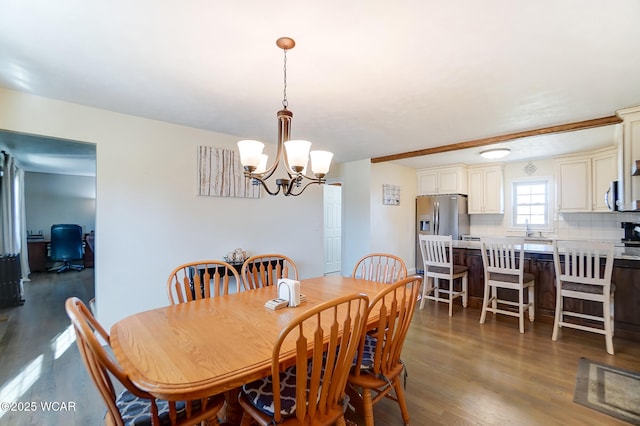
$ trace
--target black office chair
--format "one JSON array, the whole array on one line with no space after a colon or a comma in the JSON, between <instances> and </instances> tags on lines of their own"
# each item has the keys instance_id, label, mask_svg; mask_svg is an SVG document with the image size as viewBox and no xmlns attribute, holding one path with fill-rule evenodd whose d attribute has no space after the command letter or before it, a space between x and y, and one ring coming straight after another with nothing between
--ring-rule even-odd
<instances>
[{"instance_id":1,"label":"black office chair","mask_svg":"<svg viewBox=\"0 0 640 426\"><path fill-rule=\"evenodd\" d=\"M81 226L73 224L56 224L51 226L51 241L50 256L52 261L59 262L63 262L63 266L57 266L49 270L58 272L59 273L71 269L79 271L85 268L83 264L71 263L74 261L83 260L83 235Z\"/></svg>"}]
</instances>

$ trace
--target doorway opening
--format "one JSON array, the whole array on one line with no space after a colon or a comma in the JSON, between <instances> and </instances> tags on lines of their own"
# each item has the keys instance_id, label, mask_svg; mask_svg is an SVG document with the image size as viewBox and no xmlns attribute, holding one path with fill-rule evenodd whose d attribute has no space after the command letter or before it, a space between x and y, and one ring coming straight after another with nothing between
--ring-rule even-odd
<instances>
[{"instance_id":1,"label":"doorway opening","mask_svg":"<svg viewBox=\"0 0 640 426\"><path fill-rule=\"evenodd\" d=\"M80 225L83 229L84 257L83 261L86 267L94 267L93 245L95 232L96 212L96 144L94 143L23 133L0 129L0 148L15 158L16 165L24 172L24 180L21 191L24 199L24 219L20 232L26 234L21 245L21 258L28 262L23 269L23 278L27 279L27 266L32 273L47 272L52 265L49 256L50 229L53 224L68 223Z\"/></svg>"}]
</instances>

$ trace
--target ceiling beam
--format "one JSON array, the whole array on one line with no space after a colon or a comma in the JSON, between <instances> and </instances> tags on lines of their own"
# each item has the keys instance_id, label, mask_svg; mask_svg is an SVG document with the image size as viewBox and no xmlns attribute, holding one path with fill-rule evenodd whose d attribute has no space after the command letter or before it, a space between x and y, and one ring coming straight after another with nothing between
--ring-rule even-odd
<instances>
[{"instance_id":1,"label":"ceiling beam","mask_svg":"<svg viewBox=\"0 0 640 426\"><path fill-rule=\"evenodd\" d=\"M484 146L506 141L541 135L581 130L621 123L623 120L616 115L611 116L571 123L530 130L468 141L402 153L370 158L372 163L378 163L422 156L426 155Z\"/></svg>"}]
</instances>

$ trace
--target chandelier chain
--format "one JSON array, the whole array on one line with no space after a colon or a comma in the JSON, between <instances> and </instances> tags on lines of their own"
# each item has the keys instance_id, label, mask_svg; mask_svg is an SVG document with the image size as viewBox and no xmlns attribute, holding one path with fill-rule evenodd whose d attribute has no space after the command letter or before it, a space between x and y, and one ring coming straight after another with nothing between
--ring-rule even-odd
<instances>
[{"instance_id":1,"label":"chandelier chain","mask_svg":"<svg viewBox=\"0 0 640 426\"><path fill-rule=\"evenodd\" d=\"M284 53L283 70L283 99L282 104L285 109L288 107L287 92L287 49L283 49Z\"/></svg>"}]
</instances>

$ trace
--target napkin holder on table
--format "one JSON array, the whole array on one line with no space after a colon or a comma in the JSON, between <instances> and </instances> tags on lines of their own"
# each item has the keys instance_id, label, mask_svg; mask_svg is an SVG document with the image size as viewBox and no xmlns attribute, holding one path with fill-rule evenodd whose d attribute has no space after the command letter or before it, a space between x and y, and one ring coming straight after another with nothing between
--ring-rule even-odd
<instances>
[{"instance_id":1,"label":"napkin holder on table","mask_svg":"<svg viewBox=\"0 0 640 426\"><path fill-rule=\"evenodd\" d=\"M297 307L300 303L300 283L299 281L286 278L279 279L277 284L278 294L278 298L288 300L289 302L289 307Z\"/></svg>"}]
</instances>

